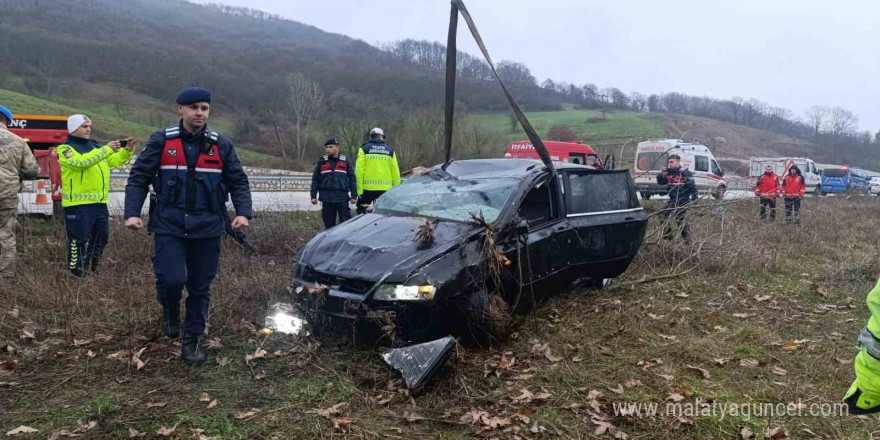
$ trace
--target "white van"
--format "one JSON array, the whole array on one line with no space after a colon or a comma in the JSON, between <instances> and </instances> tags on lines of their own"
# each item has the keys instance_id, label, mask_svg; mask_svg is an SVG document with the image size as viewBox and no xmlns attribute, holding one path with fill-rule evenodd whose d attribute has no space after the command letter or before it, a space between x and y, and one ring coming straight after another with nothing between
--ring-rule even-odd
<instances>
[{"instance_id":1,"label":"white van","mask_svg":"<svg viewBox=\"0 0 880 440\"><path fill-rule=\"evenodd\" d=\"M723 171L718 164L712 152L705 145L689 143L679 139L657 139L641 142L637 146L635 158L634 175L635 184L643 199L648 199L654 195L667 195L667 186L657 184L656 177L662 168L666 167L669 155L676 154L681 157L681 166L691 171L694 176L696 186L702 192L707 192L717 199L722 199L727 188Z\"/></svg>"},{"instance_id":2,"label":"white van","mask_svg":"<svg viewBox=\"0 0 880 440\"><path fill-rule=\"evenodd\" d=\"M765 157L751 157L749 163L749 180L751 187L755 186L759 177L763 174L766 166L769 165L773 166L775 174L781 178L788 174L788 170L791 166L796 165L804 178L807 189L807 191L818 195L821 191L821 174L813 160L805 157L777 157L773 158Z\"/></svg>"}]
</instances>

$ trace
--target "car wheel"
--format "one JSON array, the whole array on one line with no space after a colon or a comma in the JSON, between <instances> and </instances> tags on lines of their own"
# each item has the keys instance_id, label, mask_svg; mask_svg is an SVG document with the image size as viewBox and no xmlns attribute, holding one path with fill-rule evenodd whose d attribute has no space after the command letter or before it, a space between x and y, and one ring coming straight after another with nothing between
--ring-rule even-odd
<instances>
[{"instance_id":1,"label":"car wheel","mask_svg":"<svg viewBox=\"0 0 880 440\"><path fill-rule=\"evenodd\" d=\"M719 200L723 199L724 196L726 192L726 187L723 186L719 186L712 194L714 198Z\"/></svg>"},{"instance_id":2,"label":"car wheel","mask_svg":"<svg viewBox=\"0 0 880 440\"><path fill-rule=\"evenodd\" d=\"M651 198L652 194L650 193L642 193L641 195L643 199L647 200Z\"/></svg>"},{"instance_id":3,"label":"car wheel","mask_svg":"<svg viewBox=\"0 0 880 440\"><path fill-rule=\"evenodd\" d=\"M512 313L507 303L498 294L488 294L484 288L476 291L471 295L468 309L465 314L467 336L480 345L486 347L496 345L510 334L513 326Z\"/></svg>"},{"instance_id":4,"label":"car wheel","mask_svg":"<svg viewBox=\"0 0 880 440\"><path fill-rule=\"evenodd\" d=\"M817 185L813 192L814 196L825 195L821 193L821 185Z\"/></svg>"},{"instance_id":5,"label":"car wheel","mask_svg":"<svg viewBox=\"0 0 880 440\"><path fill-rule=\"evenodd\" d=\"M591 279L585 284L588 288L593 289L601 290L610 287L613 283L613 278L601 278L596 280Z\"/></svg>"}]
</instances>

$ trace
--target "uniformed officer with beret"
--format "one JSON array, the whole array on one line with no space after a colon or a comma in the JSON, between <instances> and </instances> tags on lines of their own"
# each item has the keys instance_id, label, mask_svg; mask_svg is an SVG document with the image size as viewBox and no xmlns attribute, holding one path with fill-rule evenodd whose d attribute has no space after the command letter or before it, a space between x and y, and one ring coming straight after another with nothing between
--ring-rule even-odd
<instances>
[{"instance_id":1,"label":"uniformed officer with beret","mask_svg":"<svg viewBox=\"0 0 880 440\"><path fill-rule=\"evenodd\" d=\"M207 126L210 112L211 92L205 89L195 87L182 90L177 99L177 109L181 116L180 123L153 134L131 170L126 188L125 207L125 226L135 230L143 228L141 212L151 184L158 199L149 219L148 230L155 234L155 247L153 259L158 301L163 307L163 330L168 337L175 338L180 335L180 304L183 287L187 288L186 315L183 327L182 356L186 363L204 363L205 355L200 345L200 339L205 330L211 297L209 287L217 272L224 225L226 193L230 195L236 212L232 228L247 227L252 214L252 202L248 179L237 156L232 142Z\"/></svg>"},{"instance_id":2,"label":"uniformed officer with beret","mask_svg":"<svg viewBox=\"0 0 880 440\"><path fill-rule=\"evenodd\" d=\"M317 161L313 174L311 188L311 204L317 204L319 200L322 204L322 217L326 230L351 218L351 212L348 204L354 204L357 199L356 177L354 171L354 165L345 155L339 155L339 145L335 138L330 138L325 143L326 154Z\"/></svg>"}]
</instances>

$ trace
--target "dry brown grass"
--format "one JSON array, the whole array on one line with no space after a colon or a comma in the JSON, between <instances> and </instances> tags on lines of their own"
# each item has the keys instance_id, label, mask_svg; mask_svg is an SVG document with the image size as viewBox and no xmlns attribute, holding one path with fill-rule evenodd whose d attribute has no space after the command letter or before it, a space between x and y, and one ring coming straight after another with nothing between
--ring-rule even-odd
<instances>
[{"instance_id":1,"label":"dry brown grass","mask_svg":"<svg viewBox=\"0 0 880 440\"><path fill-rule=\"evenodd\" d=\"M150 237L114 226L101 273L84 281L69 277L63 267L63 235L41 221L23 221L21 278L0 294L0 346L14 349L0 353L0 361L20 361L11 375L0 377L0 428L5 432L22 424L39 428L41 436L95 421L88 438L126 438L130 429L154 434L162 426L177 426L178 439L193 437L192 428L219 438L468 438L479 432L501 438L613 438L596 434L597 421L608 423L634 438L689 439L736 438L742 425L762 436L765 427L783 427L796 437L852 438L867 438L877 427L877 418L862 420L851 417L694 418L613 416L611 402L665 402L672 392L723 402L837 402L851 380L855 336L869 315L862 299L880 271L873 218L880 214L878 198L837 198L806 199L802 226L757 223L757 206L749 201L725 201L722 215L713 201L690 211L696 246L658 240L656 218L652 219L645 245L630 270L608 291L576 291L556 296L527 316L518 331L498 350L461 349L421 395L411 398L371 347L336 347L252 333L247 326L261 324L267 304L283 297L293 271L293 252L321 227L317 215L259 215L250 234L260 251L251 258L226 240L219 278L214 283L210 337L219 339L224 347L209 350L211 361L201 368L184 367L173 353L177 347L159 336L158 307L154 302ZM106 356L121 350L143 348L146 365L142 370ZM307 411L348 402L326 418ZM198 398L202 391L220 403L212 409ZM259 348L267 350L266 357L245 361ZM760 361L757 367L739 366L742 359ZM711 375L707 379L687 365L703 368ZM164 407L146 408L148 401L166 402ZM114 335L109 343L96 339L97 334ZM251 417L235 418L253 408L260 410ZM491 420L502 425L484 432Z\"/></svg>"}]
</instances>

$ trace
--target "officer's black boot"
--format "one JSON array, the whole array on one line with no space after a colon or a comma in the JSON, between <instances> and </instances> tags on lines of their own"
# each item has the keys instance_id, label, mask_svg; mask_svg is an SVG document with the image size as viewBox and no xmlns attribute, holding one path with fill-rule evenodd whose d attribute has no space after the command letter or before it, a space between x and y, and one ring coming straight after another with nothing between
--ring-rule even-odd
<instances>
[{"instance_id":1,"label":"officer's black boot","mask_svg":"<svg viewBox=\"0 0 880 440\"><path fill-rule=\"evenodd\" d=\"M205 362L206 356L200 345L200 335L191 333L184 333L182 341L182 355L185 363L190 364L200 364Z\"/></svg>"},{"instance_id":2,"label":"officer's black boot","mask_svg":"<svg viewBox=\"0 0 880 440\"><path fill-rule=\"evenodd\" d=\"M162 306L163 310L162 323L163 331L166 336L172 339L177 339L180 335L180 304L179 303L163 303Z\"/></svg>"}]
</instances>

